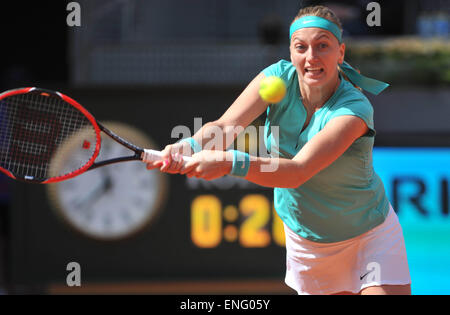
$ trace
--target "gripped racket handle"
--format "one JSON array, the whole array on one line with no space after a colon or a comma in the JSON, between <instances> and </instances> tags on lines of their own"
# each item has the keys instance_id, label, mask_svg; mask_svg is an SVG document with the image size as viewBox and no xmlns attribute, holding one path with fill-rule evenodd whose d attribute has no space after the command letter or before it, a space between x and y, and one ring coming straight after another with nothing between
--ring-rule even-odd
<instances>
[{"instance_id":1,"label":"gripped racket handle","mask_svg":"<svg viewBox=\"0 0 450 315\"><path fill-rule=\"evenodd\" d=\"M144 151L141 156L142 161L146 163L148 163L156 161L161 160L162 156L162 155L161 151L154 150L148 149L144 149ZM186 156L182 156L183 162L185 163L191 160L191 157Z\"/></svg>"}]
</instances>

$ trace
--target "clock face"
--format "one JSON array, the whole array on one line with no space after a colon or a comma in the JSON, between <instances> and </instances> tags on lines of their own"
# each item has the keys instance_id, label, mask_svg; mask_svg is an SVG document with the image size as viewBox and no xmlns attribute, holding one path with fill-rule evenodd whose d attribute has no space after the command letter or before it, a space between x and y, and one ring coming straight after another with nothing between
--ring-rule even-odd
<instances>
[{"instance_id":1,"label":"clock face","mask_svg":"<svg viewBox=\"0 0 450 315\"><path fill-rule=\"evenodd\" d=\"M80 232L90 237L103 240L114 240L123 238L135 233L150 223L161 205L162 200L165 194L166 185L166 176L157 170L148 171L145 164L139 161L130 161L104 166L84 173L71 179L50 185L48 191L51 202L67 223ZM118 123L105 123L104 125L122 137L139 146L147 148L154 148L150 140L135 129ZM121 156L132 155L131 151L111 139L106 135L102 134L101 149L97 161ZM66 157L61 159L61 167L77 162L77 155L71 155L70 148L65 150Z\"/></svg>"}]
</instances>

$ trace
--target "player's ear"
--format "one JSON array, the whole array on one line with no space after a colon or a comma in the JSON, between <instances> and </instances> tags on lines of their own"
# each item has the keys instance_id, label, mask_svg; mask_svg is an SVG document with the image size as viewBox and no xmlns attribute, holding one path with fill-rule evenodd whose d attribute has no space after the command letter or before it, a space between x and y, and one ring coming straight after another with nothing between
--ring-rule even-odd
<instances>
[{"instance_id":1,"label":"player's ear","mask_svg":"<svg viewBox=\"0 0 450 315\"><path fill-rule=\"evenodd\" d=\"M345 52L345 44L343 43L341 43L339 49L339 57L338 61L340 65L341 64L344 62Z\"/></svg>"},{"instance_id":2,"label":"player's ear","mask_svg":"<svg viewBox=\"0 0 450 315\"><path fill-rule=\"evenodd\" d=\"M290 60L292 64L293 63L292 52L292 42L289 47L290 56Z\"/></svg>"}]
</instances>

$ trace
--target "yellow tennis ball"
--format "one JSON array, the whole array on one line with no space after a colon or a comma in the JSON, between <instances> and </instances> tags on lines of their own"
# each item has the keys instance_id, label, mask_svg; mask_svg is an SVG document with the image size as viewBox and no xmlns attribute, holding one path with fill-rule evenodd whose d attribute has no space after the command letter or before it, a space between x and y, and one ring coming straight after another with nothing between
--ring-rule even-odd
<instances>
[{"instance_id":1,"label":"yellow tennis ball","mask_svg":"<svg viewBox=\"0 0 450 315\"><path fill-rule=\"evenodd\" d=\"M286 86L284 82L280 77L274 76L268 76L261 80L260 86L259 93L262 99L270 103L274 104L280 102L284 97L286 93Z\"/></svg>"}]
</instances>

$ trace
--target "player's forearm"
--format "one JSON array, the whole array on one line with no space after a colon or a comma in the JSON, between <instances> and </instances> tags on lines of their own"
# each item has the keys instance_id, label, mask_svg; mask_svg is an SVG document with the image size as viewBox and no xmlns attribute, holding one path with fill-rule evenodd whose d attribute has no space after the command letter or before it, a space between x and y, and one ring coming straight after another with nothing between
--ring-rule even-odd
<instances>
[{"instance_id":1,"label":"player's forearm","mask_svg":"<svg viewBox=\"0 0 450 315\"><path fill-rule=\"evenodd\" d=\"M310 177L304 166L300 162L288 159L278 158L268 158L256 157L250 156L250 162L251 160L249 171L245 178L247 180L262 186L270 187L289 188L295 188L299 186L309 179Z\"/></svg>"},{"instance_id":2,"label":"player's forearm","mask_svg":"<svg viewBox=\"0 0 450 315\"><path fill-rule=\"evenodd\" d=\"M197 131L193 137L196 142L200 144L203 149L208 150L219 150L223 151L230 147L239 133L245 129L243 127L225 126L218 120L211 122L209 122L204 125Z\"/></svg>"}]
</instances>

